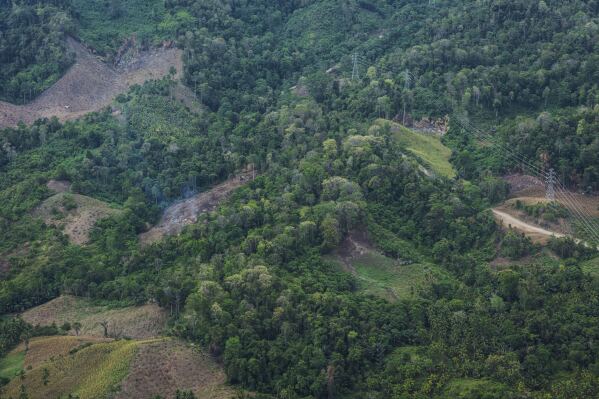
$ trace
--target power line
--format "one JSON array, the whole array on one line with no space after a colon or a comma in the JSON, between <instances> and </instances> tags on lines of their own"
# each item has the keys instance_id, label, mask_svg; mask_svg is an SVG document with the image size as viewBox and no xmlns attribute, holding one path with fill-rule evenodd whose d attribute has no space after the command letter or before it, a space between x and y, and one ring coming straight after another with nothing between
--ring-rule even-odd
<instances>
[{"instance_id":1,"label":"power line","mask_svg":"<svg viewBox=\"0 0 599 399\"><path fill-rule=\"evenodd\" d=\"M596 239L599 243L599 229L584 207L568 192L555 175L555 171L550 169L549 174L542 169L526 156L516 151L497 141L497 138L482 131L469 121L459 117L456 112L451 112L455 117L454 121L465 131L470 134L483 141L489 141L494 148L493 152L507 160L512 159L517 161L522 166L528 168L531 173L547 183L547 195L550 200L555 199L556 185L562 186L556 190L561 195L563 202L567 203L575 220L579 223L581 228L589 234L590 238ZM417 81L416 77L408 70L404 70L406 88L413 81ZM432 102L440 109L442 106L437 99Z\"/></svg>"}]
</instances>

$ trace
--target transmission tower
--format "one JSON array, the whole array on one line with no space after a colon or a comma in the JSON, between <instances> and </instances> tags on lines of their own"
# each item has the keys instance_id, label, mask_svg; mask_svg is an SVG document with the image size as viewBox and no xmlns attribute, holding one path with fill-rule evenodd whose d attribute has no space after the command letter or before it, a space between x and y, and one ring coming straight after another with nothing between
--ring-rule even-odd
<instances>
[{"instance_id":1,"label":"transmission tower","mask_svg":"<svg viewBox=\"0 0 599 399\"><path fill-rule=\"evenodd\" d=\"M359 74L358 59L358 55L359 54L356 53L352 54L352 62L353 66L352 71L352 81L356 79L359 79Z\"/></svg>"},{"instance_id":2,"label":"transmission tower","mask_svg":"<svg viewBox=\"0 0 599 399\"><path fill-rule=\"evenodd\" d=\"M553 168L551 168L546 176L546 199L550 201L554 201L555 199L555 189L556 177L555 172Z\"/></svg>"}]
</instances>

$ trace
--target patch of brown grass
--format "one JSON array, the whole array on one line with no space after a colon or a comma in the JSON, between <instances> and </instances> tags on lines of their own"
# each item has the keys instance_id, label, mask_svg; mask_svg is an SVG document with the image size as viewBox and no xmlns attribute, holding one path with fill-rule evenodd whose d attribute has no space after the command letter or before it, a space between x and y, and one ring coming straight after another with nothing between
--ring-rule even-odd
<instances>
[{"instance_id":1,"label":"patch of brown grass","mask_svg":"<svg viewBox=\"0 0 599 399\"><path fill-rule=\"evenodd\" d=\"M82 326L80 334L86 336L103 337L103 328L100 323L107 322L109 335L113 337L147 338L159 336L165 328L168 316L167 312L154 304L117 308L111 308L107 306L98 306L85 299L67 295L63 295L51 301L28 310L22 314L24 320L34 325L50 325L54 323L59 326L66 322L72 323L79 322ZM68 334L75 335L75 331L71 330Z\"/></svg>"},{"instance_id":2,"label":"patch of brown grass","mask_svg":"<svg viewBox=\"0 0 599 399\"><path fill-rule=\"evenodd\" d=\"M57 193L60 193L69 192L71 187L71 183L69 181L63 180L49 180L46 185L49 189Z\"/></svg>"},{"instance_id":3,"label":"patch of brown grass","mask_svg":"<svg viewBox=\"0 0 599 399\"><path fill-rule=\"evenodd\" d=\"M119 213L120 210L112 208L105 202L83 195L60 192L42 202L34 211L34 215L43 218L44 222L48 224L61 227L72 243L82 245L89 241L89 235L95 224L99 220L110 216ZM65 206L69 202L74 203L76 207L69 209Z\"/></svg>"},{"instance_id":4,"label":"patch of brown grass","mask_svg":"<svg viewBox=\"0 0 599 399\"><path fill-rule=\"evenodd\" d=\"M131 398L148 399L153 398L157 395L168 398L174 397L176 390L192 390L199 399L224 399L233 397L233 391L225 385L225 375L222 369L210 356L191 346L181 341L169 339L140 346L131 364L129 375L121 382L121 391L117 394L115 399L127 399Z\"/></svg>"},{"instance_id":5,"label":"patch of brown grass","mask_svg":"<svg viewBox=\"0 0 599 399\"><path fill-rule=\"evenodd\" d=\"M70 350L79 347L84 344L89 343L107 342L111 339L88 336L52 336L48 337L36 337L31 339L29 343L29 349L25 352L24 365L25 368L35 368L45 362L68 354ZM25 344L23 342L12 351L20 352L25 351Z\"/></svg>"}]
</instances>

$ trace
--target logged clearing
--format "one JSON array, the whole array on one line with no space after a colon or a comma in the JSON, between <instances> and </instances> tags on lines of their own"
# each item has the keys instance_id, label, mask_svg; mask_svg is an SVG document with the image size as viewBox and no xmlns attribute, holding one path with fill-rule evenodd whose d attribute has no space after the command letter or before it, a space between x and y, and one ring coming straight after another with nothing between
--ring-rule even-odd
<instances>
[{"instance_id":1,"label":"logged clearing","mask_svg":"<svg viewBox=\"0 0 599 399\"><path fill-rule=\"evenodd\" d=\"M121 382L121 390L114 399L126 399L131 398L150 399L159 394L163 397L168 398L174 397L176 389L187 390L192 390L198 399L221 399L233 397L233 391L225 385L225 373L210 356L180 341L169 339L143 345L139 347L132 362L128 376Z\"/></svg>"},{"instance_id":2,"label":"logged clearing","mask_svg":"<svg viewBox=\"0 0 599 399\"><path fill-rule=\"evenodd\" d=\"M25 105L15 105L0 101L0 128L15 126L20 121L29 124L40 118L48 118L55 116L63 121L80 117L87 113L99 110L109 105L116 96L135 84L141 84L150 79L158 79L167 75L171 66L177 70L176 78L183 70L180 50L166 46L148 51L139 53L125 65L114 68L103 62L93 54L84 46L73 38L68 38L68 45L71 51L75 53L76 63L52 86L30 103Z\"/></svg>"},{"instance_id":3,"label":"logged clearing","mask_svg":"<svg viewBox=\"0 0 599 399\"><path fill-rule=\"evenodd\" d=\"M80 334L86 336L104 337L104 330L100 323L107 322L109 336L114 337L147 338L159 336L163 331L167 322L168 312L154 304L117 308L95 305L85 299L67 295L63 295L51 301L28 310L22 314L23 319L33 325L50 325L54 323L59 326L68 321L71 325L76 321L82 324ZM77 331L71 330L70 334L75 335Z\"/></svg>"},{"instance_id":4,"label":"logged clearing","mask_svg":"<svg viewBox=\"0 0 599 399\"><path fill-rule=\"evenodd\" d=\"M72 243L79 245L86 244L89 240L89 234L98 220L120 213L120 210L112 208L105 202L83 195L60 192L42 202L34 211L34 216L41 217L46 224L61 227ZM64 185L59 185L55 183L51 186L59 190L64 188Z\"/></svg>"},{"instance_id":5,"label":"logged clearing","mask_svg":"<svg viewBox=\"0 0 599 399\"><path fill-rule=\"evenodd\" d=\"M419 291L435 282L452 280L452 276L434 264L416 263L407 264L401 260L396 260L388 257L376 250L363 234L351 233L336 252L336 256L334 260L342 266L344 270L352 273L357 278L361 292L381 297L390 301L413 298L418 295Z\"/></svg>"},{"instance_id":6,"label":"logged clearing","mask_svg":"<svg viewBox=\"0 0 599 399\"><path fill-rule=\"evenodd\" d=\"M196 223L199 215L214 210L218 204L222 202L232 191L245 184L253 178L254 172L246 169L241 173L217 185L211 189L174 204L166 208L158 224L146 232L142 233L139 238L142 245L147 245L160 240L166 236L179 234L185 226Z\"/></svg>"},{"instance_id":7,"label":"logged clearing","mask_svg":"<svg viewBox=\"0 0 599 399\"><path fill-rule=\"evenodd\" d=\"M375 122L376 125L381 126L388 123L397 140L407 148L408 150L421 159L436 173L443 176L451 178L455 177L455 172L449 160L451 154L451 150L442 144L438 135L415 132L397 123L382 119L380 119Z\"/></svg>"}]
</instances>

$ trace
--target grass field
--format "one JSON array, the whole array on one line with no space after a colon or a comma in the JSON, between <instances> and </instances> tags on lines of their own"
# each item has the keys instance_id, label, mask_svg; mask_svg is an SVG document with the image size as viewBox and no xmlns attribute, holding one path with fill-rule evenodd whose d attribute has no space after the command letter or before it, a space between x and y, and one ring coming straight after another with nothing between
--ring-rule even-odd
<instances>
[{"instance_id":1,"label":"grass field","mask_svg":"<svg viewBox=\"0 0 599 399\"><path fill-rule=\"evenodd\" d=\"M396 139L411 152L425 162L436 173L443 176L451 178L455 177L455 172L449 160L451 154L451 150L442 144L439 138L433 135L418 133L404 127L399 124L382 119L378 119L375 123L382 127L387 122L395 134Z\"/></svg>"},{"instance_id":2,"label":"grass field","mask_svg":"<svg viewBox=\"0 0 599 399\"><path fill-rule=\"evenodd\" d=\"M406 299L417 295L419 289L435 282L453 279L450 275L437 266L430 264L419 264L402 265L394 260L374 251L370 251L362 255L357 256L351 262L359 282L361 288L364 292L386 298L390 300L399 299Z\"/></svg>"},{"instance_id":3,"label":"grass field","mask_svg":"<svg viewBox=\"0 0 599 399\"><path fill-rule=\"evenodd\" d=\"M325 259L335 262L346 271L350 272L356 277L361 291L365 293L381 297L391 301L402 299L408 299L418 295L420 290L429 287L433 283L454 281L453 277L441 268L433 264L423 263L404 264L381 253L369 244L365 243L357 243L359 248L354 247L350 251L346 242L336 256L325 256Z\"/></svg>"},{"instance_id":4,"label":"grass field","mask_svg":"<svg viewBox=\"0 0 599 399\"><path fill-rule=\"evenodd\" d=\"M226 385L226 377L223 370L214 359L197 348L182 341L169 338L160 338L140 340L110 340L92 337L52 336L32 338L28 352L22 343L0 362L2 376L12 380L0 392L0 397L18 397L23 384L30 399L45 398L63 398L70 394L80 398L113 398L118 399L135 398L174 397L176 389L192 390L198 399L228 399L234 396L234 391ZM18 376L22 369L25 373L23 380Z\"/></svg>"},{"instance_id":5,"label":"grass field","mask_svg":"<svg viewBox=\"0 0 599 399\"><path fill-rule=\"evenodd\" d=\"M77 194L63 193L58 193L48 198L33 211L35 216L43 218L45 223L62 227L64 232L69 238L72 243L82 245L88 242L90 233L98 220L120 213L119 209L112 208L109 204L91 197Z\"/></svg>"},{"instance_id":6,"label":"grass field","mask_svg":"<svg viewBox=\"0 0 599 399\"><path fill-rule=\"evenodd\" d=\"M0 360L0 378L5 379L11 379L17 376L23 368L24 364L25 353L21 351L17 352L13 351L6 356Z\"/></svg>"}]
</instances>

